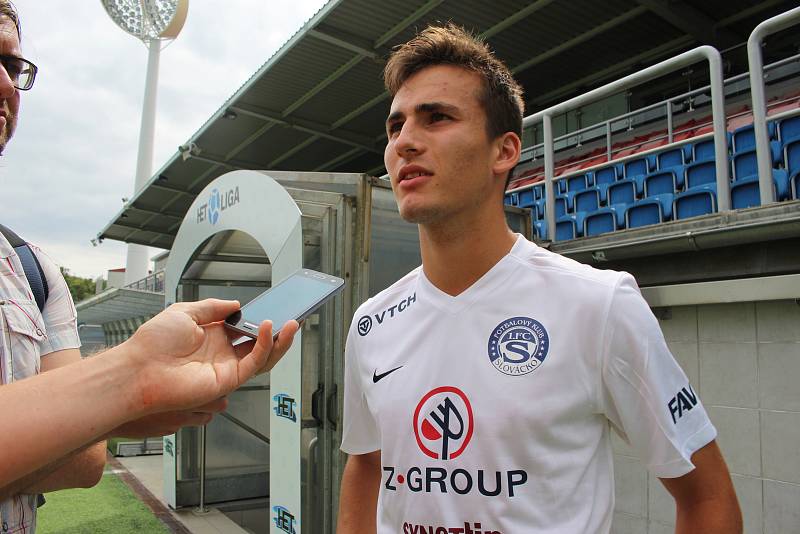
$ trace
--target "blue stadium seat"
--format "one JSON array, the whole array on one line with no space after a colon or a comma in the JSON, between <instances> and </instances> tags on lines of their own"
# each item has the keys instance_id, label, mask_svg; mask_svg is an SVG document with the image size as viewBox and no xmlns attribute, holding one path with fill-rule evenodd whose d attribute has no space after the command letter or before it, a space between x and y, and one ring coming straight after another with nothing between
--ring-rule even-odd
<instances>
[{"instance_id":1,"label":"blue stadium seat","mask_svg":"<svg viewBox=\"0 0 800 534\"><path fill-rule=\"evenodd\" d=\"M639 201L627 208L625 216L627 228L633 228L655 224L658 224L664 221L662 206L661 202L655 198L648 198Z\"/></svg>"},{"instance_id":2,"label":"blue stadium seat","mask_svg":"<svg viewBox=\"0 0 800 534\"><path fill-rule=\"evenodd\" d=\"M751 124L743 126L735 130L732 135L733 152L736 153L755 149L756 145L755 140L754 126ZM769 139L775 139L776 135L776 130L774 122L768 122L767 125L768 135Z\"/></svg>"},{"instance_id":3,"label":"blue stadium seat","mask_svg":"<svg viewBox=\"0 0 800 534\"><path fill-rule=\"evenodd\" d=\"M745 208L760 205L759 175L755 174L745 178L739 179L731 185L731 204L733 209ZM776 198L779 201L790 199L792 194L788 173L784 170L780 169L772 169L773 177L773 186Z\"/></svg>"},{"instance_id":4,"label":"blue stadium seat","mask_svg":"<svg viewBox=\"0 0 800 534\"><path fill-rule=\"evenodd\" d=\"M534 197L537 201L544 198L544 189L545 187L543 182L532 187L532 189L534 193Z\"/></svg>"},{"instance_id":5,"label":"blue stadium seat","mask_svg":"<svg viewBox=\"0 0 800 534\"><path fill-rule=\"evenodd\" d=\"M544 240L548 239L547 232L547 223L544 219L540 221L534 221L533 226L534 235L540 240Z\"/></svg>"},{"instance_id":6,"label":"blue stadium seat","mask_svg":"<svg viewBox=\"0 0 800 534\"><path fill-rule=\"evenodd\" d=\"M600 207L600 194L598 188L593 187L576 193L574 199L574 206L575 212L588 212L596 210Z\"/></svg>"},{"instance_id":7,"label":"blue stadium seat","mask_svg":"<svg viewBox=\"0 0 800 534\"><path fill-rule=\"evenodd\" d=\"M610 166L601 168L594 171L594 185L605 184L609 184L615 182L619 178L616 165L612 165Z\"/></svg>"},{"instance_id":8,"label":"blue stadium seat","mask_svg":"<svg viewBox=\"0 0 800 534\"><path fill-rule=\"evenodd\" d=\"M657 169L662 170L669 169L669 168L682 166L686 164L688 159L683 147L678 147L666 150L657 154Z\"/></svg>"},{"instance_id":9,"label":"blue stadium seat","mask_svg":"<svg viewBox=\"0 0 800 534\"><path fill-rule=\"evenodd\" d=\"M675 196L671 191L666 193L652 194L647 198L637 201L633 204L628 206L625 212L625 226L629 228L634 227L642 226L656 223L651 221L662 222L671 220L673 216L673 204ZM659 212L656 218L655 211Z\"/></svg>"},{"instance_id":10,"label":"blue stadium seat","mask_svg":"<svg viewBox=\"0 0 800 534\"><path fill-rule=\"evenodd\" d=\"M792 141L800 139L800 115L798 115L781 120L779 125L780 139L782 146L785 146Z\"/></svg>"},{"instance_id":11,"label":"blue stadium seat","mask_svg":"<svg viewBox=\"0 0 800 534\"><path fill-rule=\"evenodd\" d=\"M613 207L604 207L589 213L584 217L584 235L587 237L615 231L623 226L620 223L620 215L624 215L620 211Z\"/></svg>"},{"instance_id":12,"label":"blue stadium seat","mask_svg":"<svg viewBox=\"0 0 800 534\"><path fill-rule=\"evenodd\" d=\"M531 208L534 204L534 195L532 189L528 189L522 190L515 193L517 196L517 201L516 205L522 208Z\"/></svg>"},{"instance_id":13,"label":"blue stadium seat","mask_svg":"<svg viewBox=\"0 0 800 534\"><path fill-rule=\"evenodd\" d=\"M567 192L566 184L566 180L562 180L561 179L554 181L555 191L557 195L559 194L563 194Z\"/></svg>"},{"instance_id":14,"label":"blue stadium seat","mask_svg":"<svg viewBox=\"0 0 800 534\"><path fill-rule=\"evenodd\" d=\"M560 241L575 239L576 233L575 220L567 216L559 218L556 222L556 233L555 240Z\"/></svg>"},{"instance_id":15,"label":"blue stadium seat","mask_svg":"<svg viewBox=\"0 0 800 534\"><path fill-rule=\"evenodd\" d=\"M661 205L662 211L662 217L663 221L672 220L673 216L673 210L674 200L675 194L671 193L667 193L663 194L654 195L651 199L658 201Z\"/></svg>"},{"instance_id":16,"label":"blue stadium seat","mask_svg":"<svg viewBox=\"0 0 800 534\"><path fill-rule=\"evenodd\" d=\"M791 142L784 146L784 156L785 168L793 181L796 174L800 173L800 139L796 140Z\"/></svg>"},{"instance_id":17,"label":"blue stadium seat","mask_svg":"<svg viewBox=\"0 0 800 534\"><path fill-rule=\"evenodd\" d=\"M571 218L575 223L576 237L582 237L584 228L584 220L587 212L577 212L573 214L568 214L567 217Z\"/></svg>"},{"instance_id":18,"label":"blue stadium seat","mask_svg":"<svg viewBox=\"0 0 800 534\"><path fill-rule=\"evenodd\" d=\"M732 159L733 167L733 180L736 181L758 174L758 166L756 149L744 152L740 152L734 155ZM776 167L782 162L782 157L780 149L780 144L776 141L770 141L770 155L773 168Z\"/></svg>"},{"instance_id":19,"label":"blue stadium seat","mask_svg":"<svg viewBox=\"0 0 800 534\"><path fill-rule=\"evenodd\" d=\"M535 201L534 205L533 214L535 219L540 220L544 220L546 202L545 199L540 199Z\"/></svg>"},{"instance_id":20,"label":"blue stadium seat","mask_svg":"<svg viewBox=\"0 0 800 534\"><path fill-rule=\"evenodd\" d=\"M708 139L695 143L692 147L693 154L692 155L692 159L695 163L704 161L713 160L715 159L715 147L713 139Z\"/></svg>"},{"instance_id":21,"label":"blue stadium seat","mask_svg":"<svg viewBox=\"0 0 800 534\"><path fill-rule=\"evenodd\" d=\"M673 208L673 215L675 220L679 220L698 216L716 212L717 208L716 187L711 184L707 184L707 188L690 189L675 196Z\"/></svg>"},{"instance_id":22,"label":"blue stadium seat","mask_svg":"<svg viewBox=\"0 0 800 534\"><path fill-rule=\"evenodd\" d=\"M636 184L634 180L628 179L624 179L608 186L608 205L619 205L626 206L633 203L636 198Z\"/></svg>"},{"instance_id":23,"label":"blue stadium seat","mask_svg":"<svg viewBox=\"0 0 800 534\"><path fill-rule=\"evenodd\" d=\"M638 176L644 176L650 172L650 166L646 157L634 159L624 162L624 178L632 178Z\"/></svg>"},{"instance_id":24,"label":"blue stadium seat","mask_svg":"<svg viewBox=\"0 0 800 534\"><path fill-rule=\"evenodd\" d=\"M507 205L516 206L518 201L518 194L516 193L508 193L504 195L504 204Z\"/></svg>"},{"instance_id":25,"label":"blue stadium seat","mask_svg":"<svg viewBox=\"0 0 800 534\"><path fill-rule=\"evenodd\" d=\"M566 215L570 212L566 196L560 195L555 198L555 213L556 219Z\"/></svg>"},{"instance_id":26,"label":"blue stadium seat","mask_svg":"<svg viewBox=\"0 0 800 534\"><path fill-rule=\"evenodd\" d=\"M644 183L644 196L649 197L660 194L673 194L679 189L676 183L676 173L672 170L666 170L653 173L647 176Z\"/></svg>"},{"instance_id":27,"label":"blue stadium seat","mask_svg":"<svg viewBox=\"0 0 800 534\"><path fill-rule=\"evenodd\" d=\"M588 176L587 174L580 174L582 175L573 176L566 179L566 190L569 192L576 192L584 190L589 187Z\"/></svg>"},{"instance_id":28,"label":"blue stadium seat","mask_svg":"<svg viewBox=\"0 0 800 534\"><path fill-rule=\"evenodd\" d=\"M759 180L757 175L739 180L732 185L731 190L731 205L733 209L741 209L760 205L760 199Z\"/></svg>"},{"instance_id":29,"label":"blue stadium seat","mask_svg":"<svg viewBox=\"0 0 800 534\"><path fill-rule=\"evenodd\" d=\"M685 176L685 186L687 190L699 187L703 187L709 184L716 186L716 162L713 160L690 164L686 167Z\"/></svg>"},{"instance_id":30,"label":"blue stadium seat","mask_svg":"<svg viewBox=\"0 0 800 534\"><path fill-rule=\"evenodd\" d=\"M629 207L626 213L626 227L630 229L645 226L662 223L661 209L660 204L652 199L644 199Z\"/></svg>"},{"instance_id":31,"label":"blue stadium seat","mask_svg":"<svg viewBox=\"0 0 800 534\"><path fill-rule=\"evenodd\" d=\"M600 194L600 199L601 203L605 203L607 199L607 192L609 185L617 181L617 170L616 166L610 166L598 170L593 173L593 181Z\"/></svg>"}]
</instances>

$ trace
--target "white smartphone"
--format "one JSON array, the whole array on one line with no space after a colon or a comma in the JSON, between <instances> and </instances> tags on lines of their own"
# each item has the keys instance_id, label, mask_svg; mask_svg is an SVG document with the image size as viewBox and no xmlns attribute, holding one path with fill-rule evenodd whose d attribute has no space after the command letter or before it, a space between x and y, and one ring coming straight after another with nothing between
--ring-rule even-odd
<instances>
[{"instance_id":1,"label":"white smartphone","mask_svg":"<svg viewBox=\"0 0 800 534\"><path fill-rule=\"evenodd\" d=\"M252 300L225 319L225 326L241 334L256 339L261 322L268 319L273 322L273 336L277 336L280 329L287 321L293 319L300 321L307 317L344 288L344 279L308 269L300 269Z\"/></svg>"}]
</instances>

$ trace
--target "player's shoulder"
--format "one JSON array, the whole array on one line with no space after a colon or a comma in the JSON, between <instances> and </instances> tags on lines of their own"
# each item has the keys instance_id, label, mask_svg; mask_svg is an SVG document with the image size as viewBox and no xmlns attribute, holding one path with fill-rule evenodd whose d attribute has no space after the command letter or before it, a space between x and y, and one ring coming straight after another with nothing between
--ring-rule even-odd
<instances>
[{"instance_id":1,"label":"player's shoulder","mask_svg":"<svg viewBox=\"0 0 800 534\"><path fill-rule=\"evenodd\" d=\"M422 267L419 266L408 273L387 288L381 291L361 304L358 308L355 314L355 318L367 315L371 315L395 304L399 297L405 298L409 297L409 291L414 292Z\"/></svg>"},{"instance_id":2,"label":"player's shoulder","mask_svg":"<svg viewBox=\"0 0 800 534\"><path fill-rule=\"evenodd\" d=\"M592 288L603 291L612 290L620 284L623 279L633 279L628 273L607 269L599 269L553 252L524 239L512 250L512 256L527 269L536 273L547 282L555 285L552 287L560 287L559 283L568 284L580 283L582 288Z\"/></svg>"}]
</instances>

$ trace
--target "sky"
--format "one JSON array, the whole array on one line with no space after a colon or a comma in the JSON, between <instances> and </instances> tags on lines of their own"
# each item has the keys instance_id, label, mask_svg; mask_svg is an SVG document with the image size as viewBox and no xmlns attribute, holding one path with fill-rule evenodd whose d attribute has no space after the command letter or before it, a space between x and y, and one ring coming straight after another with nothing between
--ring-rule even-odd
<instances>
[{"instance_id":1,"label":"sky","mask_svg":"<svg viewBox=\"0 0 800 534\"><path fill-rule=\"evenodd\" d=\"M23 93L17 131L0 158L0 189L4 201L1 222L29 241L43 248L58 264L83 277L96 278L112 268L125 267L126 244L108 240L95 247L90 242L122 208L122 198L133 194L147 55L145 44L114 25L99 0L14 0L22 22L22 54L40 68L33 89ZM178 38L161 51L153 167L154 173L200 128L205 121L325 3L320 0L191 0L186 23ZM154 256L160 249L149 249Z\"/></svg>"}]
</instances>

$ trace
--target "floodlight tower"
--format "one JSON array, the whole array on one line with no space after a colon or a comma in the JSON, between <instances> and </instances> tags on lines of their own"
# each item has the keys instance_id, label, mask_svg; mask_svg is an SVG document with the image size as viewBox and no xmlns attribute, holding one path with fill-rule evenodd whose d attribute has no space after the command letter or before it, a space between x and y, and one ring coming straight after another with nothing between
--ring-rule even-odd
<instances>
[{"instance_id":1,"label":"floodlight tower","mask_svg":"<svg viewBox=\"0 0 800 534\"><path fill-rule=\"evenodd\" d=\"M135 179L134 196L150 178L152 171L157 82L160 51L163 44L176 38L183 26L188 12L188 0L101 0L106 12L121 29L141 40L149 50ZM148 250L146 246L135 244L128 244L125 279L126 285L146 277L148 264Z\"/></svg>"}]
</instances>

